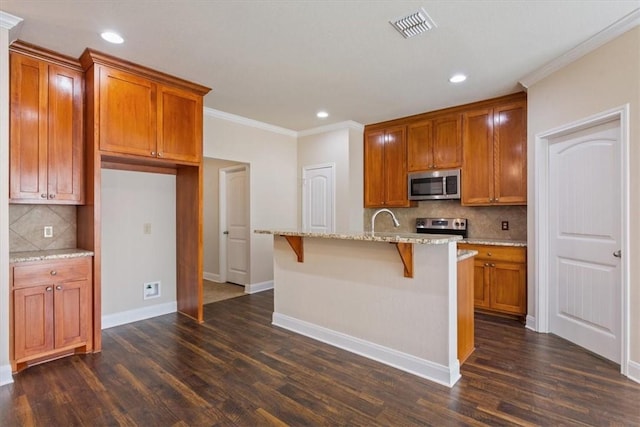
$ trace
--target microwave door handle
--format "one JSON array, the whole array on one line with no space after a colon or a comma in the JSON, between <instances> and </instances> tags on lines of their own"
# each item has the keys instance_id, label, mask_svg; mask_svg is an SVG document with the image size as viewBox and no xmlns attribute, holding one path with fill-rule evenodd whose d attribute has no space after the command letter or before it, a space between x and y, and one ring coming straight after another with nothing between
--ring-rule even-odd
<instances>
[{"instance_id":1,"label":"microwave door handle","mask_svg":"<svg viewBox=\"0 0 640 427\"><path fill-rule=\"evenodd\" d=\"M444 176L442 177L442 181L443 193L442 191L443 196L447 196L447 181L446 176Z\"/></svg>"}]
</instances>

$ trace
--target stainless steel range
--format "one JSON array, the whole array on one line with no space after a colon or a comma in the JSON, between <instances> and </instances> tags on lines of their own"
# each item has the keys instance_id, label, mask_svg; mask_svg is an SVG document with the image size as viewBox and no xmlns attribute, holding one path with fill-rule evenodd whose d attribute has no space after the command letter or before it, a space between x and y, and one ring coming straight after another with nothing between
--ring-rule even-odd
<instances>
[{"instance_id":1,"label":"stainless steel range","mask_svg":"<svg viewBox=\"0 0 640 427\"><path fill-rule=\"evenodd\" d=\"M467 239L467 232L468 220L464 218L416 218L416 233L433 234L438 234L459 235Z\"/></svg>"}]
</instances>

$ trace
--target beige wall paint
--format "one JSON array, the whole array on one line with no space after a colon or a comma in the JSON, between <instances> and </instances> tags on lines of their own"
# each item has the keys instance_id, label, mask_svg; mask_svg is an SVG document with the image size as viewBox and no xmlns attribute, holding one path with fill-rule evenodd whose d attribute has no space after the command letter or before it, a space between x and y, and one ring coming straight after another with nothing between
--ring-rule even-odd
<instances>
[{"instance_id":1,"label":"beige wall paint","mask_svg":"<svg viewBox=\"0 0 640 427\"><path fill-rule=\"evenodd\" d=\"M225 120L207 114L205 109L204 126L204 157L224 159L250 164L250 211L251 246L250 253L251 271L250 284L257 284L273 280L273 244L271 235L254 234L252 230L262 228L298 228L297 165L297 154L296 137Z\"/></svg>"},{"instance_id":2,"label":"beige wall paint","mask_svg":"<svg viewBox=\"0 0 640 427\"><path fill-rule=\"evenodd\" d=\"M640 362L640 262L640 224L637 220L640 212L640 156L640 70L640 26L631 30L531 86L528 91L528 127L529 213L528 217L529 239L529 314L535 313L535 288L537 280L534 267L535 261L534 217L535 207L535 182L537 170L534 153L535 136L552 129L626 104L630 104L630 137L629 146L630 182L630 253L626 255L631 264L630 285L631 330L630 355L632 361Z\"/></svg>"},{"instance_id":3,"label":"beige wall paint","mask_svg":"<svg viewBox=\"0 0 640 427\"><path fill-rule=\"evenodd\" d=\"M216 275L220 275L219 252L219 189L219 169L242 164L237 162L218 159L205 158L203 162L204 166L203 177L203 214L204 218L203 235L203 272L205 276Z\"/></svg>"},{"instance_id":4,"label":"beige wall paint","mask_svg":"<svg viewBox=\"0 0 640 427\"><path fill-rule=\"evenodd\" d=\"M176 194L175 175L169 175L102 169L102 315L106 316L161 304L176 302L176 213L175 200ZM143 283L153 281L161 281L161 297L143 300ZM151 234L143 234L144 223L151 223Z\"/></svg>"},{"instance_id":5,"label":"beige wall paint","mask_svg":"<svg viewBox=\"0 0 640 427\"><path fill-rule=\"evenodd\" d=\"M363 221L364 189L364 156L363 129L357 130L349 128L349 157L350 161L349 178L348 184L350 189L349 192L349 231L364 231Z\"/></svg>"}]
</instances>

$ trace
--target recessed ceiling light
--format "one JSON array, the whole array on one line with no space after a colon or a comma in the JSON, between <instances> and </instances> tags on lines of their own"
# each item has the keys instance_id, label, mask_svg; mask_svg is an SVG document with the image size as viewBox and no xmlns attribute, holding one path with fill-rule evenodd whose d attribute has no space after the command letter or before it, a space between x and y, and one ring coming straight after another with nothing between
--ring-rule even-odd
<instances>
[{"instance_id":1,"label":"recessed ceiling light","mask_svg":"<svg viewBox=\"0 0 640 427\"><path fill-rule=\"evenodd\" d=\"M460 83L466 80L467 78L467 76L463 74L456 74L449 78L449 81L452 83Z\"/></svg>"},{"instance_id":2,"label":"recessed ceiling light","mask_svg":"<svg viewBox=\"0 0 640 427\"><path fill-rule=\"evenodd\" d=\"M124 43L124 39L118 34L114 32L108 31L106 31L101 33L101 37L105 40L111 43L118 44Z\"/></svg>"},{"instance_id":3,"label":"recessed ceiling light","mask_svg":"<svg viewBox=\"0 0 640 427\"><path fill-rule=\"evenodd\" d=\"M327 118L329 116L328 112L324 111L320 111L317 113L317 117L320 118Z\"/></svg>"}]
</instances>

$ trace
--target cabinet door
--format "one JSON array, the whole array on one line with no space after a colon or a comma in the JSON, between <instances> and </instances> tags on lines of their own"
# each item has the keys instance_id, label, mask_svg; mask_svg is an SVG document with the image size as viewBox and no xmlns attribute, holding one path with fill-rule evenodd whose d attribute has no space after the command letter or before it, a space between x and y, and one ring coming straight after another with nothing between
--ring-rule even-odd
<instances>
[{"instance_id":1,"label":"cabinet door","mask_svg":"<svg viewBox=\"0 0 640 427\"><path fill-rule=\"evenodd\" d=\"M490 289L489 285L490 281L490 268L484 260L474 259L474 307L490 308Z\"/></svg>"},{"instance_id":2,"label":"cabinet door","mask_svg":"<svg viewBox=\"0 0 640 427\"><path fill-rule=\"evenodd\" d=\"M49 64L48 94L49 123L48 130L48 170L47 168L48 200L75 203L82 203L84 199L83 177L84 173L83 114L83 73L63 67Z\"/></svg>"},{"instance_id":3,"label":"cabinet door","mask_svg":"<svg viewBox=\"0 0 640 427\"><path fill-rule=\"evenodd\" d=\"M405 134L405 126L387 129L385 134L384 151L385 200L385 206L408 206L407 177L407 148Z\"/></svg>"},{"instance_id":4,"label":"cabinet door","mask_svg":"<svg viewBox=\"0 0 640 427\"><path fill-rule=\"evenodd\" d=\"M424 121L409 125L407 129L408 164L408 171L423 171L433 168L433 148L432 144L433 132L433 123L431 119Z\"/></svg>"},{"instance_id":5,"label":"cabinet door","mask_svg":"<svg viewBox=\"0 0 640 427\"><path fill-rule=\"evenodd\" d=\"M100 150L114 153L129 154L152 157L156 157L156 142L157 120L156 97L156 84L144 78L100 65L99 76L99 144Z\"/></svg>"},{"instance_id":6,"label":"cabinet door","mask_svg":"<svg viewBox=\"0 0 640 427\"><path fill-rule=\"evenodd\" d=\"M494 195L493 130L493 114L491 109L483 109L464 113L463 118L463 165L461 181L461 201L463 205L471 205L476 204L487 205L492 202Z\"/></svg>"},{"instance_id":7,"label":"cabinet door","mask_svg":"<svg viewBox=\"0 0 640 427\"><path fill-rule=\"evenodd\" d=\"M158 90L158 135L157 154L159 158L198 163L202 157L202 125L203 119L202 96L182 90L160 86Z\"/></svg>"},{"instance_id":8,"label":"cabinet door","mask_svg":"<svg viewBox=\"0 0 640 427\"><path fill-rule=\"evenodd\" d=\"M494 109L496 153L495 164L496 171L495 198L494 202L502 204L526 204L527 198L527 181L526 106L525 101L497 107Z\"/></svg>"},{"instance_id":9,"label":"cabinet door","mask_svg":"<svg viewBox=\"0 0 640 427\"><path fill-rule=\"evenodd\" d=\"M54 346L54 335L53 284L13 290L14 302L14 359L18 360L52 350Z\"/></svg>"},{"instance_id":10,"label":"cabinet door","mask_svg":"<svg viewBox=\"0 0 640 427\"><path fill-rule=\"evenodd\" d=\"M89 307L90 303L89 292L89 283L86 281L72 281L58 284L55 287L54 299L55 315L55 348L61 348L87 342L87 335L89 320Z\"/></svg>"},{"instance_id":11,"label":"cabinet door","mask_svg":"<svg viewBox=\"0 0 640 427\"><path fill-rule=\"evenodd\" d=\"M462 147L461 122L460 115L453 115L444 117L433 119L433 158L432 167L438 169L457 168L462 166Z\"/></svg>"},{"instance_id":12,"label":"cabinet door","mask_svg":"<svg viewBox=\"0 0 640 427\"><path fill-rule=\"evenodd\" d=\"M526 315L526 269L523 264L515 263L507 263L501 262L493 264L492 271L490 295L491 299L491 308L497 310L504 312L521 315Z\"/></svg>"},{"instance_id":13,"label":"cabinet door","mask_svg":"<svg viewBox=\"0 0 640 427\"><path fill-rule=\"evenodd\" d=\"M10 85L10 192L9 196L11 200L17 202L24 201L47 200L47 147L48 115L47 110L48 98L48 68L45 62L11 52L10 57L11 64Z\"/></svg>"},{"instance_id":14,"label":"cabinet door","mask_svg":"<svg viewBox=\"0 0 640 427\"><path fill-rule=\"evenodd\" d=\"M385 131L374 131L365 133L364 138L364 203L365 207L375 207L384 206L385 199L384 180L384 151Z\"/></svg>"}]
</instances>

